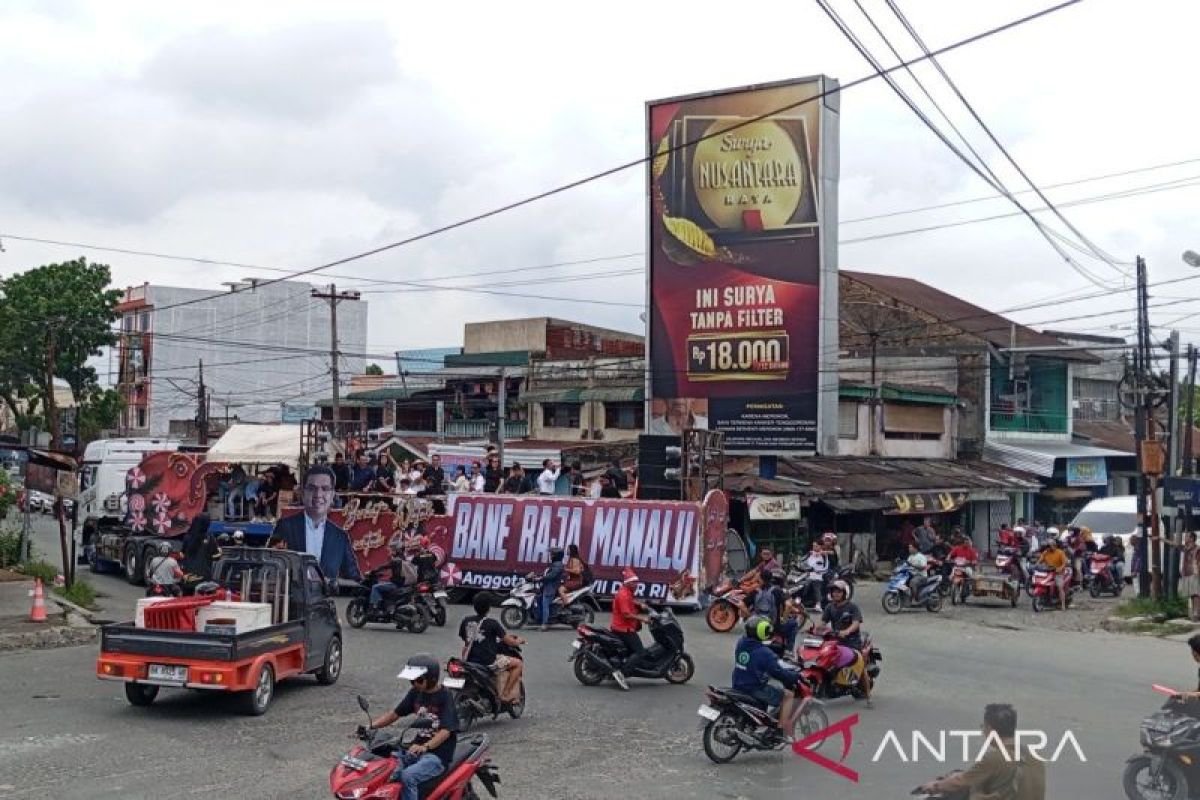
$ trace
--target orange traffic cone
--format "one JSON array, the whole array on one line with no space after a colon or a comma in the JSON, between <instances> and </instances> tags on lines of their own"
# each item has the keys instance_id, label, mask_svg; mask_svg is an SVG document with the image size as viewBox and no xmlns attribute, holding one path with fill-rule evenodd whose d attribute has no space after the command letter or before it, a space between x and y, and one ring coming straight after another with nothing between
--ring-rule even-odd
<instances>
[{"instance_id":1,"label":"orange traffic cone","mask_svg":"<svg viewBox=\"0 0 1200 800\"><path fill-rule=\"evenodd\" d=\"M40 578L35 578L35 583L33 591L33 603L31 611L30 621L35 622L47 622L47 614L45 606L44 591L42 582Z\"/></svg>"}]
</instances>

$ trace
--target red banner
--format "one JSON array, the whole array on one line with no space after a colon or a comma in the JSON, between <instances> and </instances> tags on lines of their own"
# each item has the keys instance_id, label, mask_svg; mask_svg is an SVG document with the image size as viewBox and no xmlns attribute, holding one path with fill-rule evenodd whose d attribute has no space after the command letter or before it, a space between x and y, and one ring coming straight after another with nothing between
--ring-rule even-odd
<instances>
[{"instance_id":1,"label":"red banner","mask_svg":"<svg viewBox=\"0 0 1200 800\"><path fill-rule=\"evenodd\" d=\"M632 567L640 578L639 594L650 601L695 604L706 575L715 576L720 572L727 526L728 500L722 492L711 492L702 503L684 502L470 494L450 496L446 516L426 516L421 509L404 507L395 513L379 504L365 509L332 511L329 519L348 531L360 566L365 570L380 566L388 560L388 544L394 539L404 539L418 528L431 538L445 584L466 588L500 590L511 588L526 574L546 568L550 549L576 544L594 576L597 595L614 595L624 567Z\"/></svg>"}]
</instances>

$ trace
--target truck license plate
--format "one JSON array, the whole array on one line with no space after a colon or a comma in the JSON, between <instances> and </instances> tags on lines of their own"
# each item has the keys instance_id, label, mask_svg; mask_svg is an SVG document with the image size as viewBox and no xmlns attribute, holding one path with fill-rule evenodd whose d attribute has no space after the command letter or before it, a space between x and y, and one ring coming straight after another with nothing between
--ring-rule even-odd
<instances>
[{"instance_id":1,"label":"truck license plate","mask_svg":"<svg viewBox=\"0 0 1200 800\"><path fill-rule=\"evenodd\" d=\"M443 681L443 685L448 688L455 689L461 689L466 684L463 678L446 677Z\"/></svg>"},{"instance_id":2,"label":"truck license plate","mask_svg":"<svg viewBox=\"0 0 1200 800\"><path fill-rule=\"evenodd\" d=\"M188 675L188 666L177 665L149 664L147 678L153 681L161 681L178 683L182 684L186 682Z\"/></svg>"},{"instance_id":3,"label":"truck license plate","mask_svg":"<svg viewBox=\"0 0 1200 800\"><path fill-rule=\"evenodd\" d=\"M698 710L698 715L699 715L711 721L717 720L721 715L719 710L707 705L701 705Z\"/></svg>"}]
</instances>

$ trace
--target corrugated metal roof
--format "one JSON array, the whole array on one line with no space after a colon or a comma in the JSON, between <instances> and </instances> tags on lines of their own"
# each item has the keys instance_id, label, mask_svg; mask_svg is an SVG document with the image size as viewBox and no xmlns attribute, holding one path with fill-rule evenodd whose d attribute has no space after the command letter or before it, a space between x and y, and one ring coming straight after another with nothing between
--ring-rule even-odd
<instances>
[{"instance_id":1,"label":"corrugated metal roof","mask_svg":"<svg viewBox=\"0 0 1200 800\"><path fill-rule=\"evenodd\" d=\"M556 389L536 389L524 392L520 395L521 399L527 402L554 403L573 403L589 401L631 402L644 400L644 386L636 387L604 387Z\"/></svg>"},{"instance_id":2,"label":"corrugated metal roof","mask_svg":"<svg viewBox=\"0 0 1200 800\"><path fill-rule=\"evenodd\" d=\"M914 279L847 270L840 270L842 278L862 283L875 291L889 296L904 304L925 312L945 323L983 339L998 347L1008 347L1012 344L1011 333L1015 324L1016 346L1062 346L1066 343L1059 339L1039 332ZM1082 348L1078 351L1055 352L1054 356L1069 360L1100 361Z\"/></svg>"},{"instance_id":3,"label":"corrugated metal roof","mask_svg":"<svg viewBox=\"0 0 1200 800\"><path fill-rule=\"evenodd\" d=\"M1045 477L1053 476L1055 461L1060 458L1117 457L1127 457L1133 454L1117 450L1094 447L1069 442L1017 441L1003 441L989 440L984 443L983 458L987 462Z\"/></svg>"}]
</instances>

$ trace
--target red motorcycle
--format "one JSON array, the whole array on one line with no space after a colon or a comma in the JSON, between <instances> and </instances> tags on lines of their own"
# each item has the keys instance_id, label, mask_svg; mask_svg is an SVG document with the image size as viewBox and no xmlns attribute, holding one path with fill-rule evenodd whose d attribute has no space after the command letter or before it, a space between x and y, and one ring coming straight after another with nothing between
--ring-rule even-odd
<instances>
[{"instance_id":1,"label":"red motorcycle","mask_svg":"<svg viewBox=\"0 0 1200 800\"><path fill-rule=\"evenodd\" d=\"M1123 593L1124 582L1117 578L1112 567L1112 557L1102 553L1094 553L1091 557L1089 570L1091 578L1089 589L1089 594L1094 598L1098 598L1104 593L1111 593L1115 597L1119 597Z\"/></svg>"},{"instance_id":2,"label":"red motorcycle","mask_svg":"<svg viewBox=\"0 0 1200 800\"><path fill-rule=\"evenodd\" d=\"M824 701L845 696L859 697L860 691L857 681L847 682L844 676L839 677L844 669L837 666L839 660L838 639L831 630L810 631L805 635L797 649L796 656L803 678L812 688L813 696ZM867 672L874 682L880 674L880 663L882 655L867 633L862 632L863 646L860 651Z\"/></svg>"},{"instance_id":3,"label":"red motorcycle","mask_svg":"<svg viewBox=\"0 0 1200 800\"><path fill-rule=\"evenodd\" d=\"M741 618L741 608L747 594L761 587L761 579L757 571L735 583L732 579L723 581L710 591L711 602L706 614L706 622L712 630L721 633L731 631Z\"/></svg>"},{"instance_id":4,"label":"red motorcycle","mask_svg":"<svg viewBox=\"0 0 1200 800\"><path fill-rule=\"evenodd\" d=\"M1034 612L1039 612L1047 608L1060 607L1060 597L1058 588L1056 584L1054 571L1045 567L1035 567L1031 583L1032 607ZM1068 565L1061 574L1063 585L1066 592L1066 607L1070 607L1077 588L1071 583L1072 571Z\"/></svg>"},{"instance_id":5,"label":"red motorcycle","mask_svg":"<svg viewBox=\"0 0 1200 800\"><path fill-rule=\"evenodd\" d=\"M412 745L420 728L419 723L393 735L386 732L360 728L359 738L363 741L341 757L330 773L330 787L334 797L349 800L399 800L402 788L400 783L389 780L400 764L399 754ZM498 772L488 759L489 739L484 733L458 740L452 761L446 771L421 785L420 796L425 800L479 800L471 780L477 778L492 798L497 797L496 785L500 783ZM369 704L360 694L357 699L360 707L369 716Z\"/></svg>"},{"instance_id":6,"label":"red motorcycle","mask_svg":"<svg viewBox=\"0 0 1200 800\"><path fill-rule=\"evenodd\" d=\"M950 590L950 600L952 605L964 604L967 598L969 586L968 569L975 566L962 557L954 559L949 578Z\"/></svg>"}]
</instances>

